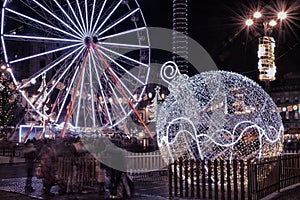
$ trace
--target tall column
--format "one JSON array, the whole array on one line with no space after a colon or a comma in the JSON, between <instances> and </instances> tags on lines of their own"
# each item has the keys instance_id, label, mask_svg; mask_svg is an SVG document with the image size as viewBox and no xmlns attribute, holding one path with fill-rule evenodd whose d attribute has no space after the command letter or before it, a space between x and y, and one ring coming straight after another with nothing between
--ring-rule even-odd
<instances>
[{"instance_id":1,"label":"tall column","mask_svg":"<svg viewBox=\"0 0 300 200\"><path fill-rule=\"evenodd\" d=\"M174 29L173 36L173 61L178 65L180 72L185 74L188 73L188 35L187 37L188 31L188 15L187 10L188 12L187 0L173 0L173 31Z\"/></svg>"}]
</instances>

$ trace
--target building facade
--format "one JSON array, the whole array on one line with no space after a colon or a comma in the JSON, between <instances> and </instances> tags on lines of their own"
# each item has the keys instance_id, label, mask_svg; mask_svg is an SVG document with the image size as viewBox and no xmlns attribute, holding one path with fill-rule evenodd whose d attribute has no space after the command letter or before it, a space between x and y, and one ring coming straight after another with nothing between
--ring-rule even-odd
<instances>
[{"instance_id":1,"label":"building facade","mask_svg":"<svg viewBox=\"0 0 300 200\"><path fill-rule=\"evenodd\" d=\"M283 122L285 130L285 135L284 137L285 141L296 139L298 140L300 137L300 100L299 102L300 96L300 73L293 72L286 74L279 80L275 82L272 82L269 89L269 93L272 98L276 104L281 115Z\"/></svg>"}]
</instances>

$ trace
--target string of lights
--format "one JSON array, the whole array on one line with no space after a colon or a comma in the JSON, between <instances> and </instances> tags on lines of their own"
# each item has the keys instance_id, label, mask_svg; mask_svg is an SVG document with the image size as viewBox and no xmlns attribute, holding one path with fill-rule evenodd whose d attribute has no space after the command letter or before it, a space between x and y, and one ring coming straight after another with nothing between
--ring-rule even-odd
<instances>
[{"instance_id":1,"label":"string of lights","mask_svg":"<svg viewBox=\"0 0 300 200\"><path fill-rule=\"evenodd\" d=\"M201 160L206 159L215 159L219 158L229 160L234 158L243 159L253 159L274 156L281 152L282 148L281 142L283 131L283 126L281 118L276 105L268 94L256 83L250 79L237 73L222 71L212 71L201 73L192 77L182 74L173 78L169 85L170 94L161 107L156 124L158 137L158 144L165 160L172 162L180 158ZM176 67L176 64L169 63L168 65L164 65L165 69L172 66Z\"/></svg>"},{"instance_id":2,"label":"string of lights","mask_svg":"<svg viewBox=\"0 0 300 200\"><path fill-rule=\"evenodd\" d=\"M188 1L186 0L173 0L173 31L174 29L173 36L173 61L178 64L179 68L179 69L182 73L187 74L188 72L188 35L187 37L188 31L188 4L187 6Z\"/></svg>"}]
</instances>

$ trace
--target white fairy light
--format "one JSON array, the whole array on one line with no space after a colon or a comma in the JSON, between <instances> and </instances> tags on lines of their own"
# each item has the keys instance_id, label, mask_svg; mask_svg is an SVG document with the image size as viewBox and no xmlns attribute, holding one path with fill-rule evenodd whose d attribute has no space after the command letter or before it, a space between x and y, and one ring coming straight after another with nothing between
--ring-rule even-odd
<instances>
[{"instance_id":1,"label":"white fairy light","mask_svg":"<svg viewBox=\"0 0 300 200\"><path fill-rule=\"evenodd\" d=\"M178 158L189 159L214 159L218 158L227 159L231 159L235 158L242 159L269 157L280 153L283 128L282 120L275 104L267 93L257 84L253 81L243 76L236 73L221 71L211 71L202 73L192 77L184 75L179 75L171 81L169 87L170 93L164 102L158 114L158 119L156 123L157 129L158 144L162 154L165 159L172 162Z\"/></svg>"}]
</instances>

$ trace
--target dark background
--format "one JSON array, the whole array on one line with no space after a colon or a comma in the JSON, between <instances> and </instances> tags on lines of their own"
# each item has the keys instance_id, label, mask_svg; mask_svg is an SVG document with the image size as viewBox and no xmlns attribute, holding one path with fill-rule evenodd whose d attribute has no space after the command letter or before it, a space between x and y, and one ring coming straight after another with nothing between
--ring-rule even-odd
<instances>
[{"instance_id":1,"label":"dark background","mask_svg":"<svg viewBox=\"0 0 300 200\"><path fill-rule=\"evenodd\" d=\"M217 65L219 69L232 71L241 73L254 79L258 77L257 62L257 52L258 38L262 33L263 28L259 27L254 31L249 32L243 27L245 16L250 14L250 9L259 6L262 8L268 7L275 8L283 1L292 12L293 19L290 27L284 26L275 28L273 34L276 41L276 55L277 77L289 72L300 72L300 26L300 10L299 3L295 0L280 1L280 0L273 1L241 0L212 0L206 1L188 0L188 21L189 25L188 35L195 40L206 49ZM139 0L148 26L155 26L168 28L172 28L172 10L173 0Z\"/></svg>"}]
</instances>

